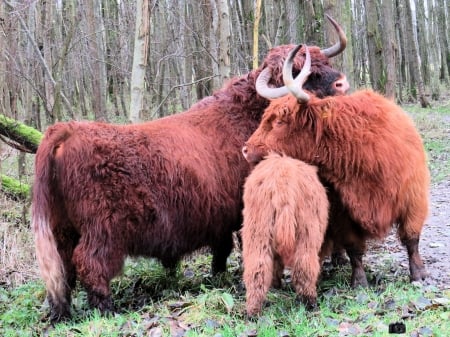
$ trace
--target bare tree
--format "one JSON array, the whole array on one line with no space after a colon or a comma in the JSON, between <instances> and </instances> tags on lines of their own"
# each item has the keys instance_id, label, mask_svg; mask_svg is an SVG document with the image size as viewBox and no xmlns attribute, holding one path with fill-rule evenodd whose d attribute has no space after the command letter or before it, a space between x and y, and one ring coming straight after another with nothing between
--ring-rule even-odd
<instances>
[{"instance_id":1,"label":"bare tree","mask_svg":"<svg viewBox=\"0 0 450 337\"><path fill-rule=\"evenodd\" d=\"M258 66L259 44L259 26L261 15L261 10L262 0L256 0L255 5L255 9L254 13L255 15L255 19L253 29L253 69L256 69Z\"/></svg>"},{"instance_id":2,"label":"bare tree","mask_svg":"<svg viewBox=\"0 0 450 337\"><path fill-rule=\"evenodd\" d=\"M378 1L368 0L364 1L365 6L367 33L368 56L369 60L369 65L371 84L374 89L380 91L384 89L383 77L382 76L383 72L382 55L382 48L380 32L378 24L380 20L380 17L378 7Z\"/></svg>"},{"instance_id":3,"label":"bare tree","mask_svg":"<svg viewBox=\"0 0 450 337\"><path fill-rule=\"evenodd\" d=\"M329 15L337 21L349 36L351 31L352 31L351 2L350 0L341 1L335 0L323 0L324 15L325 14ZM348 43L344 53L342 53L333 58L333 66L341 70L346 70L345 72L348 80L352 87L355 85L354 77L353 56L353 47L352 43ZM324 45L332 45L337 41L336 32L333 26L329 24L328 20L323 20L326 21L322 24L325 37Z\"/></svg>"},{"instance_id":4,"label":"bare tree","mask_svg":"<svg viewBox=\"0 0 450 337\"><path fill-rule=\"evenodd\" d=\"M411 3L409 0L405 0L406 26L406 37L408 42L409 48L407 51L407 54L410 65L409 69L410 73L411 79L417 89L417 93L422 107L426 107L430 105L426 96L424 86L423 78L421 68L421 62L419 52L417 36L416 32L414 28L416 24L416 20L412 10Z\"/></svg>"},{"instance_id":5,"label":"bare tree","mask_svg":"<svg viewBox=\"0 0 450 337\"><path fill-rule=\"evenodd\" d=\"M394 9L391 1L382 1L380 10L381 16L381 22L383 29L381 29L382 48L385 77L385 85L383 89L385 95L395 101L396 93L396 88L397 76L396 63L397 59L396 54L397 49L394 31Z\"/></svg>"},{"instance_id":6,"label":"bare tree","mask_svg":"<svg viewBox=\"0 0 450 337\"><path fill-rule=\"evenodd\" d=\"M100 0L85 1L85 6L89 37L88 41L92 75L91 79L92 83L93 99L93 110L96 120L109 120L106 111L106 65L105 60L104 33L105 33L102 14L102 4Z\"/></svg>"},{"instance_id":7,"label":"bare tree","mask_svg":"<svg viewBox=\"0 0 450 337\"><path fill-rule=\"evenodd\" d=\"M230 52L231 48L230 41L231 37L230 20L229 8L227 0L216 0L216 5L218 16L218 67L219 77L217 78L218 82L214 87L219 88L225 81L229 79L231 74L230 61Z\"/></svg>"},{"instance_id":8,"label":"bare tree","mask_svg":"<svg viewBox=\"0 0 450 337\"><path fill-rule=\"evenodd\" d=\"M130 114L129 118L132 123L136 123L140 121L143 113L144 105L145 76L147 64L149 47L150 23L150 1L144 0L137 0L136 11L136 23L135 34L134 51L132 73L130 85L131 89L130 98Z\"/></svg>"}]
</instances>

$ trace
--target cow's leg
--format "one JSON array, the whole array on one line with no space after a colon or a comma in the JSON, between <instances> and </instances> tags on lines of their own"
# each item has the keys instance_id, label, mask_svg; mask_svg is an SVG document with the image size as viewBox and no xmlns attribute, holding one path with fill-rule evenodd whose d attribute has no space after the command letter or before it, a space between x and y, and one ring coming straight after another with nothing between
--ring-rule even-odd
<instances>
[{"instance_id":1,"label":"cow's leg","mask_svg":"<svg viewBox=\"0 0 450 337\"><path fill-rule=\"evenodd\" d=\"M343 245L345 249L350 260L350 263L352 268L351 285L354 289L359 286L363 287L367 287L368 283L365 271L364 270L363 259L366 249L366 238L362 231L357 223L352 223L352 226L347 227L347 232L342 235Z\"/></svg>"},{"instance_id":2,"label":"cow's leg","mask_svg":"<svg viewBox=\"0 0 450 337\"><path fill-rule=\"evenodd\" d=\"M348 263L348 258L347 258L345 249L341 248L335 248L331 256L331 262L334 267L347 265L346 264Z\"/></svg>"},{"instance_id":3,"label":"cow's leg","mask_svg":"<svg viewBox=\"0 0 450 337\"><path fill-rule=\"evenodd\" d=\"M363 262L363 258L366 248L366 236L360 225L351 219L349 212L343 207L339 198L334 193L332 201L336 204L332 205L332 210L331 217L329 221L329 227L327 231L327 236L330 236L335 243L335 251L343 247L347 253L352 268L351 285L354 288L359 286L366 287L368 286L367 278L364 269Z\"/></svg>"},{"instance_id":4,"label":"cow's leg","mask_svg":"<svg viewBox=\"0 0 450 337\"><path fill-rule=\"evenodd\" d=\"M418 249L419 243L419 238L410 238L401 240L404 245L406 246L408 254L410 271L410 278L411 282L424 280L428 275L428 273L422 260Z\"/></svg>"},{"instance_id":5,"label":"cow's leg","mask_svg":"<svg viewBox=\"0 0 450 337\"><path fill-rule=\"evenodd\" d=\"M351 268L352 266L351 285L354 289L359 286L363 287L367 287L368 283L363 264L363 258L365 250L360 247L354 246L349 246L346 250L350 260Z\"/></svg>"},{"instance_id":6,"label":"cow's leg","mask_svg":"<svg viewBox=\"0 0 450 337\"><path fill-rule=\"evenodd\" d=\"M179 261L177 258L169 258L161 261L162 264L166 271L168 276L171 277L175 277L177 274L178 265Z\"/></svg>"},{"instance_id":7,"label":"cow's leg","mask_svg":"<svg viewBox=\"0 0 450 337\"><path fill-rule=\"evenodd\" d=\"M212 252L213 256L212 263L212 274L215 275L222 272L226 272L226 264L228 256L230 255L233 247L233 243L232 232L229 232L223 236L220 241L212 247Z\"/></svg>"},{"instance_id":8,"label":"cow's leg","mask_svg":"<svg viewBox=\"0 0 450 337\"><path fill-rule=\"evenodd\" d=\"M277 288L281 288L282 284L282 280L284 268L281 258L278 254L275 253L274 256L273 261L274 259L273 268L272 287Z\"/></svg>"},{"instance_id":9,"label":"cow's leg","mask_svg":"<svg viewBox=\"0 0 450 337\"><path fill-rule=\"evenodd\" d=\"M88 241L81 237L80 241L74 252L73 261L76 267L77 273L81 283L86 289L90 306L97 308L103 313L114 312L110 289L110 282L113 277L120 273L123 267L125 257L122 248L107 241L103 238L90 237Z\"/></svg>"},{"instance_id":10,"label":"cow's leg","mask_svg":"<svg viewBox=\"0 0 450 337\"><path fill-rule=\"evenodd\" d=\"M404 219L399 222L398 233L400 240L407 250L409 260L410 276L411 281L420 281L426 278L428 274L419 252L419 244L421 231L427 215L428 208L425 196L423 200L417 200L415 205L409 207L410 210L406 215Z\"/></svg>"}]
</instances>

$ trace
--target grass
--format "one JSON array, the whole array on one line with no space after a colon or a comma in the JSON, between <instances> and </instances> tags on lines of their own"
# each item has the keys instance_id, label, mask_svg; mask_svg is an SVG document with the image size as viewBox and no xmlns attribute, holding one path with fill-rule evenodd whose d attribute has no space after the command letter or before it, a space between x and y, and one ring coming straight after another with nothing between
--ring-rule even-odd
<instances>
[{"instance_id":1,"label":"grass","mask_svg":"<svg viewBox=\"0 0 450 337\"><path fill-rule=\"evenodd\" d=\"M366 269L371 285L368 289L353 289L349 288L350 266L331 270L326 268L319 286L319 311L309 313L297 303L288 278L283 289L270 291L267 297L267 304L258 320L248 321L245 316L245 291L242 283L239 253L235 251L229 260L229 272L214 278L208 273L212 257L204 251L182 261L176 275L169 274L156 262L150 259L127 260L124 274L112 281L112 291L117 313L109 317L104 317L87 307L85 292L80 288L73 293L73 311L74 319L50 328L45 319L48 308L45 303L45 289L38 272L28 217L28 206L0 197L0 336L223 336L388 336L389 324L397 322L405 323L407 336L447 336L450 329L450 290L440 290L430 286L411 285L408 280L408 267L396 265L387 253ZM416 106L404 106L405 110L413 117L422 136L428 155L433 184L449 180L450 174L449 154L450 144L450 101L430 109L422 109ZM5 157L5 150L1 157L3 172L14 177L17 165L13 155Z\"/></svg>"},{"instance_id":2,"label":"grass","mask_svg":"<svg viewBox=\"0 0 450 337\"><path fill-rule=\"evenodd\" d=\"M437 183L450 178L450 100L447 100L432 108L423 109L416 105L410 105L404 106L405 111L411 114L419 131L424 139L424 145L429 158L429 166L433 183Z\"/></svg>"},{"instance_id":3,"label":"grass","mask_svg":"<svg viewBox=\"0 0 450 337\"><path fill-rule=\"evenodd\" d=\"M288 281L281 290L270 290L267 299L267 304L261 316L256 321L248 321L245 316L245 294L241 282L241 269L235 262L240 259L236 252L231 256L229 271L220 277L214 278L204 272L206 260L210 260L208 253L194 256L182 262L177 275L168 275L157 262L147 259L129 260L123 275L115 280L112 285L117 313L110 317L104 317L87 307L84 293L80 288L74 293L73 320L50 327L42 319L47 310L42 304L45 297L44 287L39 280L32 281L9 291L3 288L0 292L0 332L2 336L36 336L44 334L48 336L311 336L388 336L389 323L404 322L408 336L445 336L450 328L450 291L441 291L435 288L412 285L407 281L407 270L402 274L393 276L388 269L381 271L385 278L367 289L351 289L346 282L350 276L350 266L345 266L333 271L330 278L324 279L319 286L319 311L308 312L295 301L295 295ZM373 272L368 269L368 278L374 280Z\"/></svg>"}]
</instances>

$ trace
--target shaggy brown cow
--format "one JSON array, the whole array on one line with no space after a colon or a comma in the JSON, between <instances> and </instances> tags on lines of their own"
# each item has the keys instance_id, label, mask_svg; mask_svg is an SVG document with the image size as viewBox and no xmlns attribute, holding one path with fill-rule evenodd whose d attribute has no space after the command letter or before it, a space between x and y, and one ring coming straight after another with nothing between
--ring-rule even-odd
<instances>
[{"instance_id":1,"label":"shaggy brown cow","mask_svg":"<svg viewBox=\"0 0 450 337\"><path fill-rule=\"evenodd\" d=\"M269 101L255 92L256 80L263 68L270 68L273 75L270 81L274 86L282 86L281 72L285 58L294 45L276 47L271 50L260 68L238 78L233 79L213 95L202 100L186 112L142 124L123 126L89 122L60 123L48 128L36 154L32 217L39 266L46 285L51 310L49 319L53 322L70 316L71 292L78 278L87 291L89 303L103 312L113 310L109 284L111 279L120 273L126 256L143 256L156 257L167 267L174 267L181 257L202 247L209 246L213 255L212 268L214 273L226 270L226 260L232 249L232 232L241 228L242 219L242 187L249 170L248 165L240 153L241 146L256 128ZM331 68L327 59L343 50L346 41L342 31L334 22L342 39L333 48L322 51L317 47L311 49L316 78L308 83L309 89L321 95L344 93L348 85L343 75ZM295 59L295 73L301 69L304 59L300 56ZM287 92L286 88L277 89Z\"/></svg>"},{"instance_id":2,"label":"shaggy brown cow","mask_svg":"<svg viewBox=\"0 0 450 337\"><path fill-rule=\"evenodd\" d=\"M245 182L243 199L244 201L242 234L244 271L243 276L246 289L246 310L249 317L256 315L260 312L262 304L271 285L280 286L284 266L291 268L292 282L299 300L306 305L308 309L316 307L317 299L317 292L316 287L320 271L320 259L319 254L326 231L328 218L328 200L326 190L319 180L316 167L292 158L275 154L268 154L254 169Z\"/></svg>"},{"instance_id":3,"label":"shaggy brown cow","mask_svg":"<svg viewBox=\"0 0 450 337\"><path fill-rule=\"evenodd\" d=\"M297 79L293 80L290 70L293 58L300 46L291 52L284 70L285 82L294 95L273 100L265 112L260 126L249 139L243 149L244 155L249 162L257 162L270 150L281 152L319 167L319 175L339 193L342 202L358 226L351 230L353 245L346 247L353 266L352 285L367 284L362 264L362 257L365 247L365 242L357 242L357 238L384 238L394 223L398 225L398 234L402 243L406 246L409 258L411 281L417 281L426 278L426 271L418 250L420 235L428 210L429 175L423 143L410 117L399 107L391 101L370 90L358 91L349 96L329 97L321 99L306 93L300 86L308 77L309 52L305 65ZM337 232L341 231L340 239L347 235L338 228L333 228Z\"/></svg>"}]
</instances>

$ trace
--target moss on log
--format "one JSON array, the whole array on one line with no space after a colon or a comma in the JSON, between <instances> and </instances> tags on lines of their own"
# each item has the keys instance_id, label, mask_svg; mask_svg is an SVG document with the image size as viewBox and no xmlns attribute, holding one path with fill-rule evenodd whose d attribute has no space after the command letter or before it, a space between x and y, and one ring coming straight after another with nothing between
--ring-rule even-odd
<instances>
[{"instance_id":1,"label":"moss on log","mask_svg":"<svg viewBox=\"0 0 450 337\"><path fill-rule=\"evenodd\" d=\"M27 199L30 195L30 186L13 178L7 176L2 174L0 177L1 181L1 188L2 192L12 199L16 200L20 200L22 201Z\"/></svg>"},{"instance_id":2,"label":"moss on log","mask_svg":"<svg viewBox=\"0 0 450 337\"><path fill-rule=\"evenodd\" d=\"M11 146L17 149L25 152L34 153L37 151L38 146L41 141L43 136L41 132L32 127L26 125L13 119L0 114L0 133L2 140ZM5 139L6 136L10 140Z\"/></svg>"}]
</instances>

